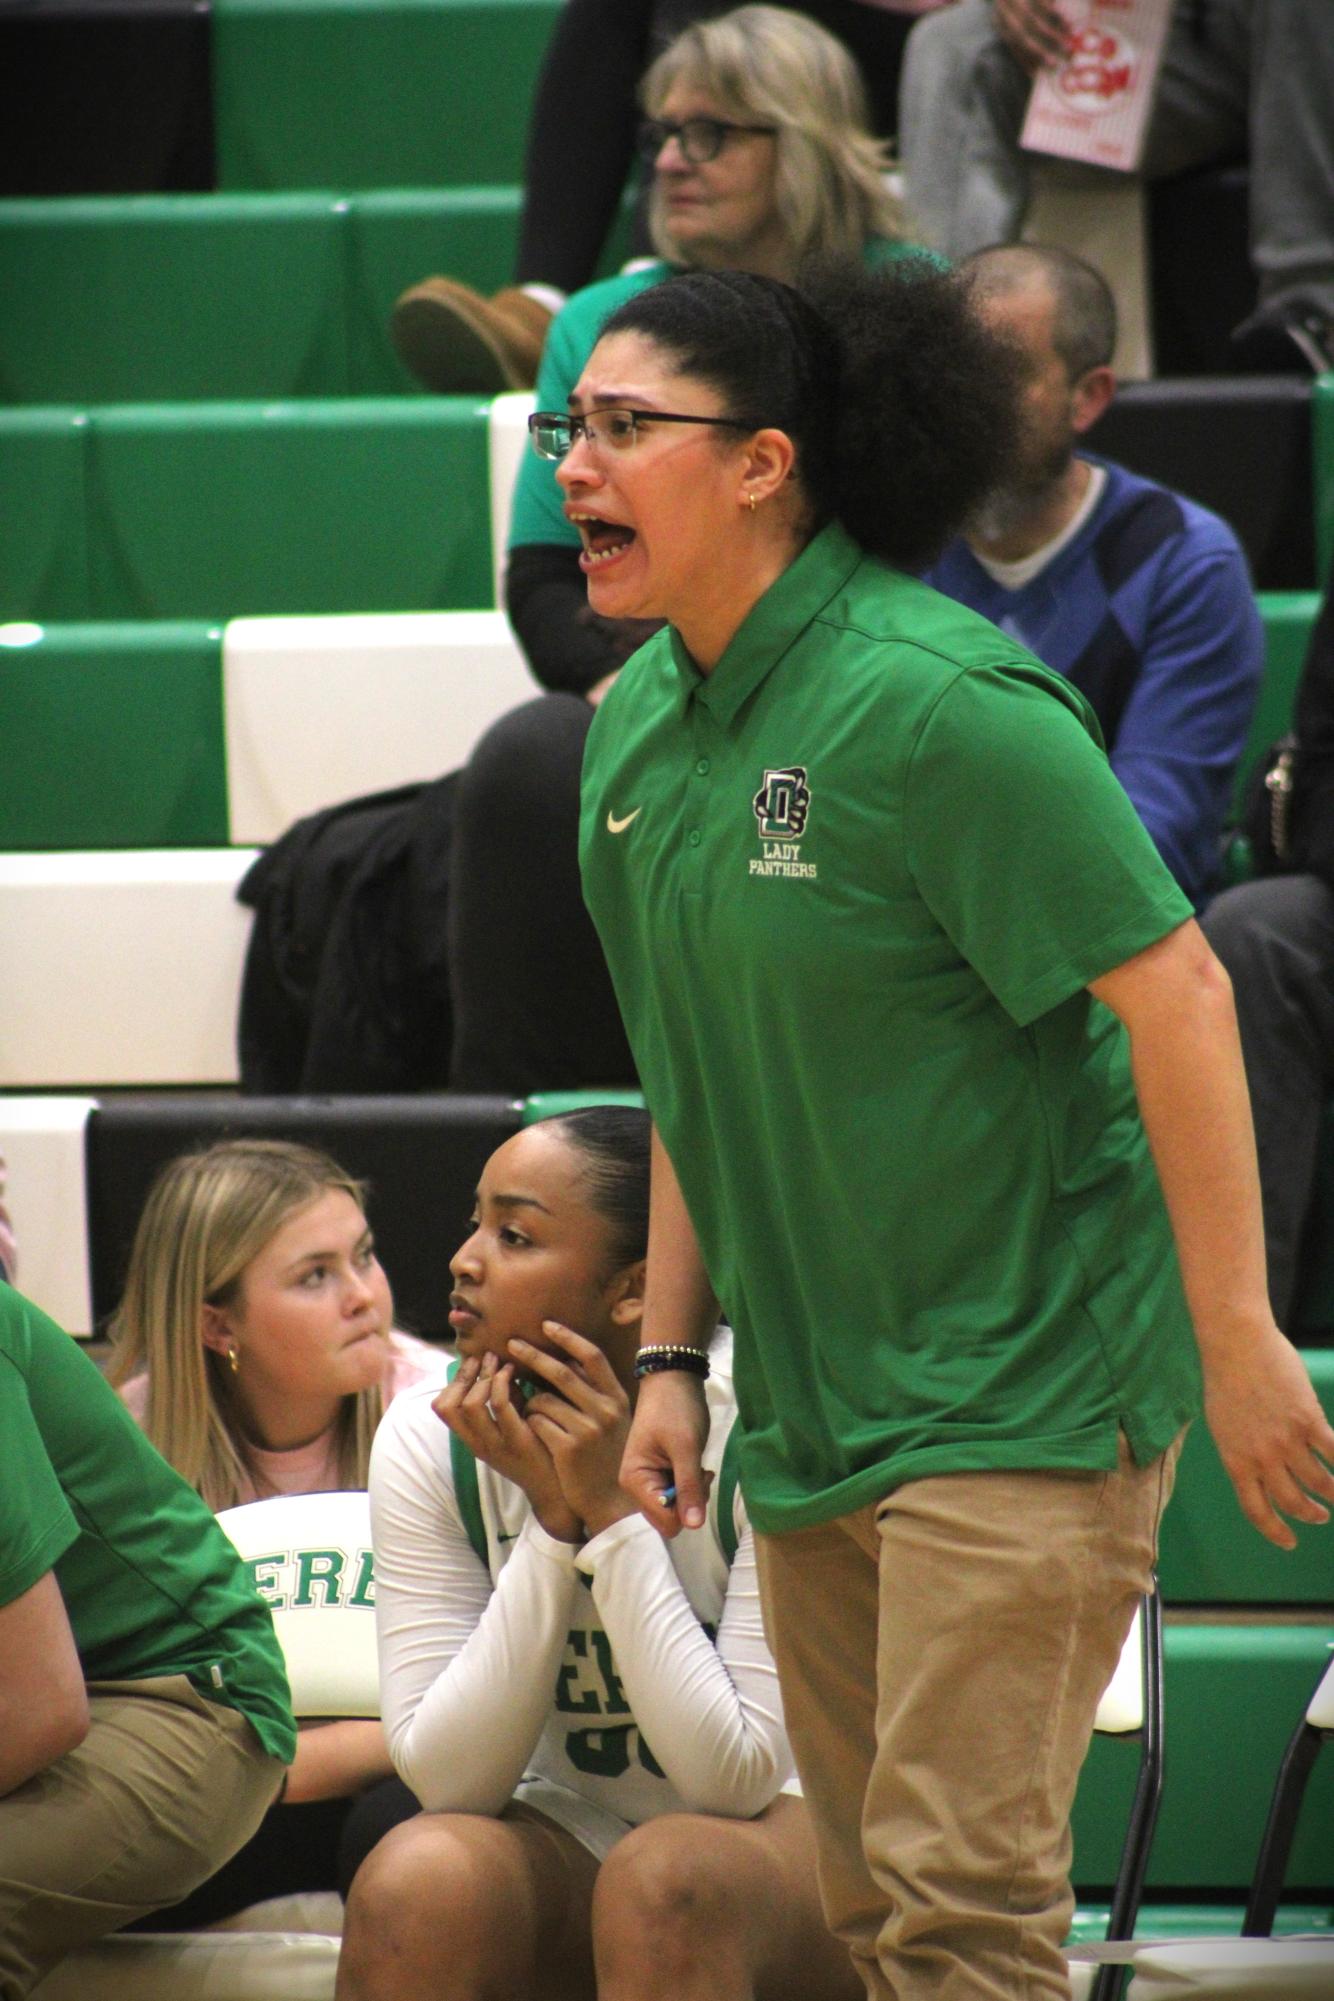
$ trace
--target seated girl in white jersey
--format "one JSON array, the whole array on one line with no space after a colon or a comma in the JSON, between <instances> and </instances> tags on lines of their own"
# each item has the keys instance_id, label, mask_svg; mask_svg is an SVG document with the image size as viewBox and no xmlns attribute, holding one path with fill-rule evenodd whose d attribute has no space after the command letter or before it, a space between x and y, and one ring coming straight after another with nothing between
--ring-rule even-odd
<instances>
[{"instance_id":1,"label":"seated girl in white jersey","mask_svg":"<svg viewBox=\"0 0 1334 2001\"><path fill-rule=\"evenodd\" d=\"M854 2001L862 1986L821 1920L807 1810L793 1780L776 1678L762 1630L751 1535L733 1471L730 1337L721 1330L708 1357L710 1499L705 1527L664 1544L618 1486L618 1468L635 1396L648 1219L649 1120L631 1108L594 1107L529 1126L493 1153L482 1174L470 1233L452 1262L458 1367L444 1392L425 1386L396 1399L376 1436L370 1475L384 1723L395 1765L425 1810L389 1833L363 1864L348 1898L338 2000L641 2001L663 1993L721 2001Z\"/></svg>"}]
</instances>

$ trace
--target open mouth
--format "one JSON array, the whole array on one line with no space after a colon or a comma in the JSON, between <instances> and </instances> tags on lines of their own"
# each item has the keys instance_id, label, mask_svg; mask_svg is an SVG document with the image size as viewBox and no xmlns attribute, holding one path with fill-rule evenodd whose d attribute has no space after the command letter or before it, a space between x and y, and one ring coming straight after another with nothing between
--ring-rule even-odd
<instances>
[{"instance_id":1,"label":"open mouth","mask_svg":"<svg viewBox=\"0 0 1334 2001\"><path fill-rule=\"evenodd\" d=\"M636 540L636 532L624 524L615 523L590 514L574 514L569 517L577 528L583 545L581 564L587 570L600 566L624 553Z\"/></svg>"}]
</instances>

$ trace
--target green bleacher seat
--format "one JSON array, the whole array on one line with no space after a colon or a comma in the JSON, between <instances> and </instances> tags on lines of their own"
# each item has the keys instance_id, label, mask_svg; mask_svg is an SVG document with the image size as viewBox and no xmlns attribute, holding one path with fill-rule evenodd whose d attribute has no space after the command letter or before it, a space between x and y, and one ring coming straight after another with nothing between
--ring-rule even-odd
<instances>
[{"instance_id":1,"label":"green bleacher seat","mask_svg":"<svg viewBox=\"0 0 1334 2001\"><path fill-rule=\"evenodd\" d=\"M0 790L0 851L73 849L199 847L227 844L228 828L222 713L221 631L216 625L162 623L148 624L65 624L23 632L0 626L0 733L6 745L7 782Z\"/></svg>"},{"instance_id":2,"label":"green bleacher seat","mask_svg":"<svg viewBox=\"0 0 1334 2001\"><path fill-rule=\"evenodd\" d=\"M1245 1910L1244 1899L1233 1903L1212 1900L1175 1902L1161 1897L1141 1904L1135 1928L1135 1938L1167 1941L1194 1938L1236 1938L1240 1933ZM1316 1933L1334 1938L1334 1915L1327 1900L1310 1903L1285 1902L1280 1912L1278 1930L1284 1933ZM1091 1903L1077 1907L1069 1938L1077 1944L1095 1944L1107 1936L1108 1906Z\"/></svg>"},{"instance_id":3,"label":"green bleacher seat","mask_svg":"<svg viewBox=\"0 0 1334 2001\"><path fill-rule=\"evenodd\" d=\"M343 216L333 197L275 195L241 198L184 195L0 202L0 294L7 302L0 323L0 399L14 403L97 402L343 394L348 388Z\"/></svg>"},{"instance_id":4,"label":"green bleacher seat","mask_svg":"<svg viewBox=\"0 0 1334 2001\"><path fill-rule=\"evenodd\" d=\"M1265 632L1265 668L1248 737L1235 777L1232 803L1236 817L1241 820L1257 763L1277 739L1291 729L1296 695L1309 636L1321 600L1317 592L1293 592L1258 592L1257 599ZM1224 887L1248 880L1255 868L1249 837L1238 833L1230 838L1225 858Z\"/></svg>"},{"instance_id":5,"label":"green bleacher seat","mask_svg":"<svg viewBox=\"0 0 1334 2001\"><path fill-rule=\"evenodd\" d=\"M0 402L15 404L92 403L420 393L393 351L388 330L390 309L401 290L429 270L445 270L488 291L508 281L520 202L515 187L338 193L260 194L0 202Z\"/></svg>"},{"instance_id":6,"label":"green bleacher seat","mask_svg":"<svg viewBox=\"0 0 1334 2001\"><path fill-rule=\"evenodd\" d=\"M0 855L262 845L279 837L296 818L350 797L430 778L464 764L480 734L533 690L528 669L501 611L241 618L224 625L164 621L0 625L0 727L9 750L9 782L0 795Z\"/></svg>"},{"instance_id":7,"label":"green bleacher seat","mask_svg":"<svg viewBox=\"0 0 1334 2001\"><path fill-rule=\"evenodd\" d=\"M1256 594L1265 634L1265 667L1254 716L1238 773L1239 797L1255 762L1276 739L1291 728L1295 698L1311 630L1320 604L1319 592L1263 592Z\"/></svg>"},{"instance_id":8,"label":"green bleacher seat","mask_svg":"<svg viewBox=\"0 0 1334 2001\"><path fill-rule=\"evenodd\" d=\"M406 389L420 394L420 387L399 362L389 337L390 312L397 297L409 285L432 273L446 273L488 293L510 283L521 194L517 187L480 187L360 192L346 199L346 247L349 311L349 387L354 394L384 394Z\"/></svg>"},{"instance_id":9,"label":"green bleacher seat","mask_svg":"<svg viewBox=\"0 0 1334 2001\"><path fill-rule=\"evenodd\" d=\"M1290 1604L1329 1605L1334 1599L1334 1553L1317 1532L1301 1531L1296 1551L1282 1552L1262 1538L1245 1519L1203 1421L1193 1426L1182 1453L1173 1500L1165 1514L1161 1533L1159 1575L1164 1598L1169 1606L1192 1605ZM1327 1412L1334 1418L1334 1351L1314 1350L1303 1355Z\"/></svg>"},{"instance_id":10,"label":"green bleacher seat","mask_svg":"<svg viewBox=\"0 0 1334 2001\"><path fill-rule=\"evenodd\" d=\"M214 0L212 15L218 185L229 190L452 185L519 182L531 93L558 8L558 0Z\"/></svg>"},{"instance_id":11,"label":"green bleacher seat","mask_svg":"<svg viewBox=\"0 0 1334 2001\"><path fill-rule=\"evenodd\" d=\"M87 418L75 409L44 408L0 412L0 519L5 527L0 543L0 620L65 618L80 619L91 616L84 482Z\"/></svg>"},{"instance_id":12,"label":"green bleacher seat","mask_svg":"<svg viewBox=\"0 0 1334 2001\"><path fill-rule=\"evenodd\" d=\"M94 412L88 427L87 533L92 611L97 618L217 618L249 614L482 608L491 602L486 405L467 399L407 399L106 406ZM9 615L34 616L23 604Z\"/></svg>"},{"instance_id":13,"label":"green bleacher seat","mask_svg":"<svg viewBox=\"0 0 1334 2001\"><path fill-rule=\"evenodd\" d=\"M1334 1644L1334 1617L1313 1623L1173 1623L1169 1612L1165 1638L1165 1740L1167 1776L1148 1876L1149 1894L1206 1890L1240 1896L1249 1882L1280 1758L1296 1721L1302 1714ZM1074 1882L1085 1895L1104 1889L1114 1877L1126 1816L1134 1765L1117 1744L1095 1738L1080 1780L1074 1815ZM1334 1772L1317 1769L1310 1786L1287 1877L1289 1897L1317 1890L1329 1894L1334 1843Z\"/></svg>"},{"instance_id":14,"label":"green bleacher seat","mask_svg":"<svg viewBox=\"0 0 1334 2001\"><path fill-rule=\"evenodd\" d=\"M606 1088L592 1088L533 1093L522 1101L522 1118L525 1125L602 1105L619 1105L643 1109L645 1100L641 1091L628 1087L624 1089Z\"/></svg>"},{"instance_id":15,"label":"green bleacher seat","mask_svg":"<svg viewBox=\"0 0 1334 2001\"><path fill-rule=\"evenodd\" d=\"M1313 394L1313 459L1318 575L1322 584L1329 577L1334 559L1334 372L1318 379Z\"/></svg>"}]
</instances>

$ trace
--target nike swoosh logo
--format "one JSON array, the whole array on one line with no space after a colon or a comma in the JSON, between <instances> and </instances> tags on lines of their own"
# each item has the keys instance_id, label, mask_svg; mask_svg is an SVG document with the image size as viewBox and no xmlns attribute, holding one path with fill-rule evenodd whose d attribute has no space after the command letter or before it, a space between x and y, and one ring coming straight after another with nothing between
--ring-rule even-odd
<instances>
[{"instance_id":1,"label":"nike swoosh logo","mask_svg":"<svg viewBox=\"0 0 1334 2001\"><path fill-rule=\"evenodd\" d=\"M617 819L609 809L606 822L607 830L614 835L618 835L626 830L642 809L637 807L623 818Z\"/></svg>"}]
</instances>

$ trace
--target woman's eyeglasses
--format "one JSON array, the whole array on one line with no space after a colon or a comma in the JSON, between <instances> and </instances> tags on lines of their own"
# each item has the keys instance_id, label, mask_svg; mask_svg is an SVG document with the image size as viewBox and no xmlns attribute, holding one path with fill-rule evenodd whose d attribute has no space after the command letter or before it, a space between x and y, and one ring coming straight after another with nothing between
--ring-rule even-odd
<instances>
[{"instance_id":1,"label":"woman's eyeglasses","mask_svg":"<svg viewBox=\"0 0 1334 2001\"><path fill-rule=\"evenodd\" d=\"M536 412L527 417L528 428L535 453L544 459L561 461L581 438L600 451L619 452L632 448L644 424L672 423L719 426L749 430L756 428L750 422L721 416L703 416L622 408L600 408L579 416L556 412Z\"/></svg>"},{"instance_id":2,"label":"woman's eyeglasses","mask_svg":"<svg viewBox=\"0 0 1334 2001\"><path fill-rule=\"evenodd\" d=\"M684 159L691 165L705 164L715 159L733 134L776 135L777 127L747 124L705 117L697 117L680 122L657 119L646 120L640 126L638 138L641 152L646 159L654 161L668 140L674 139Z\"/></svg>"}]
</instances>

